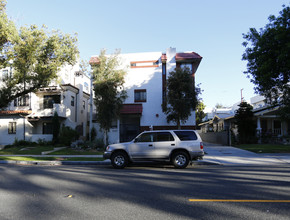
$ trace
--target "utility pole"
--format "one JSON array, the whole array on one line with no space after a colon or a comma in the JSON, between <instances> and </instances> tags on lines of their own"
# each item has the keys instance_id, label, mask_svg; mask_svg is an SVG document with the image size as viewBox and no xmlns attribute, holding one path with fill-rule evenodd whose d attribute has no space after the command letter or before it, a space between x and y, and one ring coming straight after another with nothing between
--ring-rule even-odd
<instances>
[{"instance_id":1,"label":"utility pole","mask_svg":"<svg viewBox=\"0 0 290 220\"><path fill-rule=\"evenodd\" d=\"M241 92L241 104L243 101L243 92L242 94L243 89L242 87Z\"/></svg>"}]
</instances>

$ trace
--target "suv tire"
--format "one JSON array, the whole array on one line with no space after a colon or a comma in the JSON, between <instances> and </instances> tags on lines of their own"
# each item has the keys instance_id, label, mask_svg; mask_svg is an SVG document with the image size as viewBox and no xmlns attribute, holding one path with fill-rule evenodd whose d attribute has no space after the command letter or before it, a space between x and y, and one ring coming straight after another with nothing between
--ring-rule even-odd
<instances>
[{"instance_id":1,"label":"suv tire","mask_svg":"<svg viewBox=\"0 0 290 220\"><path fill-rule=\"evenodd\" d=\"M176 168L182 169L187 167L189 163L189 157L187 153L182 151L177 151L179 152L175 152L172 156L172 163L175 167Z\"/></svg>"},{"instance_id":2,"label":"suv tire","mask_svg":"<svg viewBox=\"0 0 290 220\"><path fill-rule=\"evenodd\" d=\"M127 165L129 161L127 154L123 152L119 151L120 152L115 152L111 157L111 163L113 167L118 169L122 169L127 166Z\"/></svg>"}]
</instances>

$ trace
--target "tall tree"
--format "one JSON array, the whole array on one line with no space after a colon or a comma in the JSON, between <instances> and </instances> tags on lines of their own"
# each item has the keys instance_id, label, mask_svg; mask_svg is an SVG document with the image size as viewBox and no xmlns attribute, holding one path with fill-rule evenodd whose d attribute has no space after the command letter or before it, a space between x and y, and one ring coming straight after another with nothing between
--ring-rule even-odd
<instances>
[{"instance_id":1,"label":"tall tree","mask_svg":"<svg viewBox=\"0 0 290 220\"><path fill-rule=\"evenodd\" d=\"M167 120L168 122L172 121L176 123L178 129L181 129L181 122L185 122L191 114L192 110L195 110L196 106L197 106L198 102L197 96L200 91L199 87L195 90L194 79L191 75L191 71L187 68L176 68L174 71L170 72L167 82L167 93L166 104L162 106L164 111L167 116Z\"/></svg>"},{"instance_id":2,"label":"tall tree","mask_svg":"<svg viewBox=\"0 0 290 220\"><path fill-rule=\"evenodd\" d=\"M16 42L18 37L16 28L14 24L11 20L8 19L6 12L6 0L0 0L0 68L2 68L6 66L10 58L10 45L14 43Z\"/></svg>"},{"instance_id":3,"label":"tall tree","mask_svg":"<svg viewBox=\"0 0 290 220\"><path fill-rule=\"evenodd\" d=\"M92 66L93 72L93 82L94 86L95 100L97 115L97 121L100 125L101 129L103 129L105 134L106 144L107 146L108 142L108 133L111 127L113 120L116 120L119 116L122 105L127 96L123 86L124 82L124 77L127 72L119 67L121 63L119 57L119 52L117 51L112 55L106 55L106 50L101 50L98 60L99 60L98 64Z\"/></svg>"},{"instance_id":4,"label":"tall tree","mask_svg":"<svg viewBox=\"0 0 290 220\"><path fill-rule=\"evenodd\" d=\"M284 6L278 17L272 15L268 18L269 22L265 27L260 29L259 31L254 28L250 28L250 30L247 34L243 34L244 39L246 40L243 44L246 48L244 53L242 59L248 61L247 66L247 71L245 72L254 84L256 92L266 97L268 103L275 105L279 104L281 105L282 115L286 118L290 118L290 46L289 42L290 36L290 6Z\"/></svg>"},{"instance_id":5,"label":"tall tree","mask_svg":"<svg viewBox=\"0 0 290 220\"><path fill-rule=\"evenodd\" d=\"M34 25L27 27L22 27L19 32L18 41L9 45L10 49L10 55L12 52L13 66L13 76L7 78L3 80L3 84L0 89L0 108L6 107L10 102L16 98L37 90L42 87L48 86L51 81L52 80L57 78L57 74L61 67L66 64L70 64L73 65L76 61L78 54L78 50L76 45L77 41L76 36L71 36L67 34L64 34L59 31L53 31L49 32L46 27L39 28Z\"/></svg>"},{"instance_id":6,"label":"tall tree","mask_svg":"<svg viewBox=\"0 0 290 220\"><path fill-rule=\"evenodd\" d=\"M254 119L253 109L253 107L249 104L247 102L242 102L239 106L239 108L236 112L235 117L236 123L238 127L239 141L241 143L252 143L255 141L256 127Z\"/></svg>"}]
</instances>

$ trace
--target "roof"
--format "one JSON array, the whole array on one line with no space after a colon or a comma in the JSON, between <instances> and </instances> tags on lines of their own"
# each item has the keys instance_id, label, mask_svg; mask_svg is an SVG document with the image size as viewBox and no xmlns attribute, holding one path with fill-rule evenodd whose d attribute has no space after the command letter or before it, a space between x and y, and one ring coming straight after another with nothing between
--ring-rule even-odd
<instances>
[{"instance_id":1,"label":"roof","mask_svg":"<svg viewBox=\"0 0 290 220\"><path fill-rule=\"evenodd\" d=\"M198 54L194 52L189 52L191 53L176 53L176 58L175 56L176 61L185 60L201 59L203 58Z\"/></svg>"},{"instance_id":2,"label":"roof","mask_svg":"<svg viewBox=\"0 0 290 220\"><path fill-rule=\"evenodd\" d=\"M31 113L33 111L29 110L2 110L4 111L0 111L0 115L14 115L23 114L27 114L27 115Z\"/></svg>"},{"instance_id":3,"label":"roof","mask_svg":"<svg viewBox=\"0 0 290 220\"><path fill-rule=\"evenodd\" d=\"M142 114L143 109L142 104L123 104L123 106L120 112L122 114Z\"/></svg>"}]
</instances>

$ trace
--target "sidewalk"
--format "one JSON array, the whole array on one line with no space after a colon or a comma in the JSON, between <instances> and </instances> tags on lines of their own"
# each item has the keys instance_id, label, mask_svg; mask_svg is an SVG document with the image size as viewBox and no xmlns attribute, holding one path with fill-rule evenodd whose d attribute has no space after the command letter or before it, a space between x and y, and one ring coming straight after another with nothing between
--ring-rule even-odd
<instances>
[{"instance_id":1,"label":"sidewalk","mask_svg":"<svg viewBox=\"0 0 290 220\"><path fill-rule=\"evenodd\" d=\"M257 154L252 152L229 146L223 146L207 143L205 143L204 152L205 150L205 155L203 160L195 161L192 163L195 165L257 165L290 165L290 154ZM11 164L34 165L109 165L111 160L99 161L12 161L0 160L0 164ZM57 157L70 158L85 157L102 158L102 155L53 155ZM52 155L0 155L1 156L12 156L19 157L24 156L29 157L51 157Z\"/></svg>"},{"instance_id":2,"label":"sidewalk","mask_svg":"<svg viewBox=\"0 0 290 220\"><path fill-rule=\"evenodd\" d=\"M290 154L259 154L248 151L233 147L229 146L222 146L206 143L204 149L205 152L204 161L210 163L214 164L227 165L281 165L286 164L290 165Z\"/></svg>"}]
</instances>

